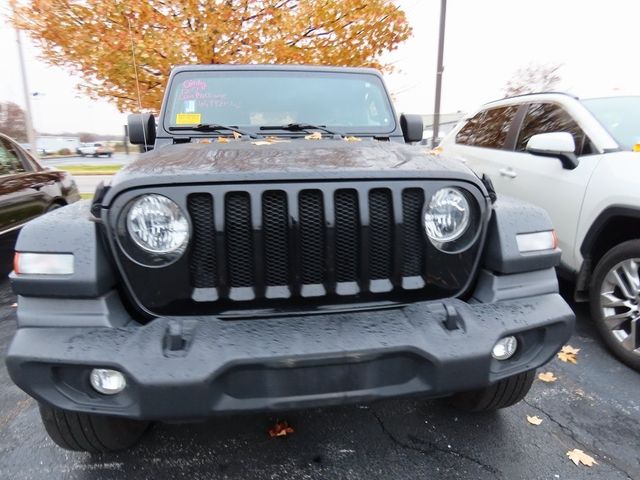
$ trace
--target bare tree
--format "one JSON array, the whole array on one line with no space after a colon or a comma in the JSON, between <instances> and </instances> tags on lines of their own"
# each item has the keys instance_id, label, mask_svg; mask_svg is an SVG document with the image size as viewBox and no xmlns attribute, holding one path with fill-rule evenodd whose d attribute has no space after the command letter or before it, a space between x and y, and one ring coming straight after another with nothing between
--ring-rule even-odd
<instances>
[{"instance_id":1,"label":"bare tree","mask_svg":"<svg viewBox=\"0 0 640 480\"><path fill-rule=\"evenodd\" d=\"M0 102L0 133L3 133L11 137L20 142L26 142L27 140L26 116L24 110L18 105L12 102Z\"/></svg>"},{"instance_id":2,"label":"bare tree","mask_svg":"<svg viewBox=\"0 0 640 480\"><path fill-rule=\"evenodd\" d=\"M530 93L552 91L556 89L561 80L561 78L558 72L562 65L558 64L530 64L526 67L517 69L513 76L507 83L503 90L505 97Z\"/></svg>"}]
</instances>

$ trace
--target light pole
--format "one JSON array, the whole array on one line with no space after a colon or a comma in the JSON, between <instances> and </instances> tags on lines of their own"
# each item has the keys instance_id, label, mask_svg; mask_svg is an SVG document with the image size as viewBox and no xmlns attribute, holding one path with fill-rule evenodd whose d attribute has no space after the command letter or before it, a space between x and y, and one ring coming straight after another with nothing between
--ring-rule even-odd
<instances>
[{"instance_id":1,"label":"light pole","mask_svg":"<svg viewBox=\"0 0 640 480\"><path fill-rule=\"evenodd\" d=\"M37 144L32 124L32 115L30 98L23 52L19 28L16 30L16 37L22 81L25 103L25 111L27 135L29 143L31 146L31 154L38 159Z\"/></svg>"},{"instance_id":2,"label":"light pole","mask_svg":"<svg viewBox=\"0 0 640 480\"><path fill-rule=\"evenodd\" d=\"M440 113L441 93L443 68L443 56L445 32L446 6L446 0L441 0L440 22L439 29L439 38L437 62L436 84L435 99L433 125L432 147L436 147L436 142L439 135L440 119Z\"/></svg>"}]
</instances>

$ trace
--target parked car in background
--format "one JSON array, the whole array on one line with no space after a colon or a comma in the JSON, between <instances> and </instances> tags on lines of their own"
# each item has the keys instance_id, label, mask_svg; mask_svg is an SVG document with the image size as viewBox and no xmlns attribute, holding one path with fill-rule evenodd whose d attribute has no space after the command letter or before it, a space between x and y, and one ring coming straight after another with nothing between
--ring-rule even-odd
<instances>
[{"instance_id":1,"label":"parked car in background","mask_svg":"<svg viewBox=\"0 0 640 480\"><path fill-rule=\"evenodd\" d=\"M111 157L114 152L114 149L103 143L94 142L96 143L84 143L80 145L77 149L77 153L83 156L91 156L95 157L104 156Z\"/></svg>"},{"instance_id":2,"label":"parked car in background","mask_svg":"<svg viewBox=\"0 0 640 480\"><path fill-rule=\"evenodd\" d=\"M72 176L66 172L45 169L26 151L10 138L0 133L0 276L4 277L10 271L14 247L18 232L22 226L30 220L47 212L76 201L80 199L80 195Z\"/></svg>"},{"instance_id":3,"label":"parked car in background","mask_svg":"<svg viewBox=\"0 0 640 480\"><path fill-rule=\"evenodd\" d=\"M635 369L640 368L640 96L624 96L583 99L561 93L545 93L512 97L487 104L456 127L442 142L437 151L460 159L479 174L487 174L492 180L497 192L523 199L547 209L555 225L562 254L561 271L575 281L575 292L577 300L589 300L593 318L605 342L619 358Z\"/></svg>"}]
</instances>

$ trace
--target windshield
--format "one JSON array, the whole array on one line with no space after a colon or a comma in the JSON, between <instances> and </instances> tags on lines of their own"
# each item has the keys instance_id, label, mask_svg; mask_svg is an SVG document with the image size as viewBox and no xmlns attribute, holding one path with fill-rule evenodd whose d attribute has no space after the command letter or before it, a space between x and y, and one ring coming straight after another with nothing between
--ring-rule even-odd
<instances>
[{"instance_id":1,"label":"windshield","mask_svg":"<svg viewBox=\"0 0 640 480\"><path fill-rule=\"evenodd\" d=\"M391 133L395 128L395 122L386 92L379 78L373 74L358 73L275 71L244 70L240 71L198 71L177 73L172 82L167 111L164 122L165 127L185 126L203 124L217 124L233 126L258 131L260 126L284 126L293 122L323 126L342 133Z\"/></svg>"},{"instance_id":2,"label":"windshield","mask_svg":"<svg viewBox=\"0 0 640 480\"><path fill-rule=\"evenodd\" d=\"M612 97L581 100L585 106L609 132L623 149L628 150L632 150L635 145L640 144L640 96L630 96L626 97Z\"/></svg>"}]
</instances>

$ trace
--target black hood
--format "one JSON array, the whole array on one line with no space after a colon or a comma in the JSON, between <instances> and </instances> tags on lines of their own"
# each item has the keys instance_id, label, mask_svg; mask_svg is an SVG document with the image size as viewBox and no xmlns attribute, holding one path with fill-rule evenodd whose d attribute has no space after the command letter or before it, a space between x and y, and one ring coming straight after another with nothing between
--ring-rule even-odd
<instances>
[{"instance_id":1,"label":"black hood","mask_svg":"<svg viewBox=\"0 0 640 480\"><path fill-rule=\"evenodd\" d=\"M426 147L367 139L351 142L341 139L306 140L302 139L292 139L270 144L260 144L265 140L231 140L226 143L185 143L165 146L144 154L121 170L112 180L110 198L118 191L143 186L174 184L272 181L314 181L348 179L447 178L471 181L477 185L482 184L471 171L458 161L428 154Z\"/></svg>"}]
</instances>

